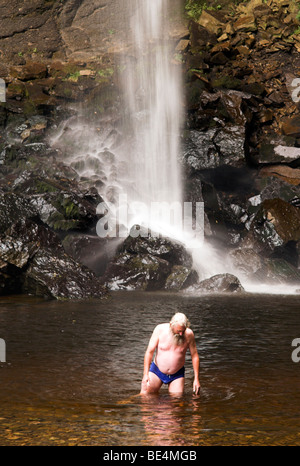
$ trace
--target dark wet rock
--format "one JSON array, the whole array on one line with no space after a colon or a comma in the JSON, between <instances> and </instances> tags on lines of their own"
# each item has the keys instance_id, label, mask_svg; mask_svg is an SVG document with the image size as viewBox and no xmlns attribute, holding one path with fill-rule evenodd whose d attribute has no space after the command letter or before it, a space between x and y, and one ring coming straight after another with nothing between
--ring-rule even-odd
<instances>
[{"instance_id":1,"label":"dark wet rock","mask_svg":"<svg viewBox=\"0 0 300 466\"><path fill-rule=\"evenodd\" d=\"M217 12L203 10L200 17L198 21L198 24L207 30L211 33L218 35L221 30L225 27L225 25L218 16Z\"/></svg>"},{"instance_id":2,"label":"dark wet rock","mask_svg":"<svg viewBox=\"0 0 300 466\"><path fill-rule=\"evenodd\" d=\"M131 255L128 253L121 253L108 267L105 276L105 282L110 290L133 290L137 289L146 291L153 290L159 290L163 289L167 278L171 271L171 266L169 262L158 257L148 254Z\"/></svg>"},{"instance_id":3,"label":"dark wet rock","mask_svg":"<svg viewBox=\"0 0 300 466\"><path fill-rule=\"evenodd\" d=\"M64 253L60 252L55 253L50 249L44 249L38 251L30 263L22 279L23 284L22 287L25 293L57 299L81 299L102 298L107 294L100 281L92 271L76 262Z\"/></svg>"},{"instance_id":4,"label":"dark wet rock","mask_svg":"<svg viewBox=\"0 0 300 466\"><path fill-rule=\"evenodd\" d=\"M5 235L2 235L0 252L1 274L0 281L2 294L17 293L22 293L58 299L83 299L104 297L106 293L105 289L92 271L78 263L65 253L64 249L57 235L44 225L27 219L17 222L8 229Z\"/></svg>"},{"instance_id":5,"label":"dark wet rock","mask_svg":"<svg viewBox=\"0 0 300 466\"><path fill-rule=\"evenodd\" d=\"M300 118L299 114L294 116L285 118L282 122L282 133L288 136L300 137Z\"/></svg>"},{"instance_id":6,"label":"dark wet rock","mask_svg":"<svg viewBox=\"0 0 300 466\"><path fill-rule=\"evenodd\" d=\"M236 167L246 167L248 154L247 141L247 137L248 127L252 120L257 104L250 94L229 89L231 90L219 90L213 93L203 91L199 99L199 107L190 111L187 121L188 129L182 142L183 152L182 159L184 165L190 172L227 166Z\"/></svg>"},{"instance_id":7,"label":"dark wet rock","mask_svg":"<svg viewBox=\"0 0 300 466\"><path fill-rule=\"evenodd\" d=\"M195 286L191 288L191 291L202 293L233 293L244 292L244 289L240 282L238 278L231 274L228 273L224 274L219 274L211 277L202 281Z\"/></svg>"},{"instance_id":8,"label":"dark wet rock","mask_svg":"<svg viewBox=\"0 0 300 466\"><path fill-rule=\"evenodd\" d=\"M186 267L182 265L175 265L171 270L171 274L167 277L164 289L174 291L179 291L187 288L197 283L199 279L197 272L190 267Z\"/></svg>"},{"instance_id":9,"label":"dark wet rock","mask_svg":"<svg viewBox=\"0 0 300 466\"><path fill-rule=\"evenodd\" d=\"M104 281L110 289L125 289L160 290L171 287L178 288L184 288L187 282L195 280L195 273L192 269L192 258L181 243L165 238L161 238L150 235L146 237L139 236L137 237L128 236L124 242L119 248L114 259L110 262L104 276Z\"/></svg>"},{"instance_id":10,"label":"dark wet rock","mask_svg":"<svg viewBox=\"0 0 300 466\"><path fill-rule=\"evenodd\" d=\"M153 234L149 235L144 237L140 235L136 237L128 236L120 248L120 252L125 252L131 254L139 254L143 255L147 254L155 256L167 261L168 262L173 265L183 265L191 267L192 263L192 259L182 243ZM144 234L142 230L137 230Z\"/></svg>"},{"instance_id":11,"label":"dark wet rock","mask_svg":"<svg viewBox=\"0 0 300 466\"><path fill-rule=\"evenodd\" d=\"M82 230L87 230L95 226L96 222L99 218L96 214L96 206L83 196L75 192L69 192L59 191L55 193L49 193L34 195L31 198L31 203L35 208L39 215L42 221L57 231Z\"/></svg>"},{"instance_id":12,"label":"dark wet rock","mask_svg":"<svg viewBox=\"0 0 300 466\"><path fill-rule=\"evenodd\" d=\"M252 155L252 162L259 164L276 164L280 163L289 164L298 160L300 160L300 148L295 147L295 138L288 136L278 135L274 133L267 133L260 141L258 145L258 151Z\"/></svg>"},{"instance_id":13,"label":"dark wet rock","mask_svg":"<svg viewBox=\"0 0 300 466\"><path fill-rule=\"evenodd\" d=\"M42 221L57 231L78 230L85 230L94 227L99 217L96 212L97 206L102 200L96 190L83 189L76 180L76 172L69 167L63 165L57 158L57 153L45 143L32 143L28 144L15 144L6 146L1 153L3 165L0 177L0 184L4 191L13 191L18 202L22 205L26 204L29 211L39 216ZM9 200L14 198L7 194L2 200ZM14 215L23 215L19 208ZM6 209L10 210L9 203Z\"/></svg>"},{"instance_id":14,"label":"dark wet rock","mask_svg":"<svg viewBox=\"0 0 300 466\"><path fill-rule=\"evenodd\" d=\"M0 234L2 234L14 223L19 219L28 219L35 218L37 215L36 211L32 205L31 206L30 200L14 193L8 192L0 192Z\"/></svg>"},{"instance_id":15,"label":"dark wet rock","mask_svg":"<svg viewBox=\"0 0 300 466\"><path fill-rule=\"evenodd\" d=\"M274 166L266 167L262 168L259 172L259 176L260 180L258 182L262 187L261 194L264 199L277 197L282 199L288 201L292 200L295 196L299 195L300 175L300 169L293 168L283 165L272 165Z\"/></svg>"},{"instance_id":16,"label":"dark wet rock","mask_svg":"<svg viewBox=\"0 0 300 466\"><path fill-rule=\"evenodd\" d=\"M272 167L264 168L259 171L259 176L256 181L256 186L260 193L261 200L264 200L278 198L290 203L293 203L293 199L299 198L299 185L297 181L297 175L293 172L298 169L288 169L288 167L281 167L276 166ZM288 173L288 177L286 176Z\"/></svg>"},{"instance_id":17,"label":"dark wet rock","mask_svg":"<svg viewBox=\"0 0 300 466\"><path fill-rule=\"evenodd\" d=\"M244 151L245 139L245 128L237 126L229 126L223 129L209 129L205 131L194 130L189 132L188 136L184 142L183 157L184 163L190 170L195 171L215 168L226 165L239 167L245 164L245 155Z\"/></svg>"},{"instance_id":18,"label":"dark wet rock","mask_svg":"<svg viewBox=\"0 0 300 466\"><path fill-rule=\"evenodd\" d=\"M298 241L300 238L300 209L288 203L281 199L269 199L262 202L260 209L255 218L251 227L255 238L263 247L263 249L272 251L276 248L286 245L289 241Z\"/></svg>"},{"instance_id":19,"label":"dark wet rock","mask_svg":"<svg viewBox=\"0 0 300 466\"><path fill-rule=\"evenodd\" d=\"M291 284L300 285L300 271L289 262L283 259L278 258L270 259L265 259L262 267L255 272L251 278L253 282L276 285L277 284Z\"/></svg>"},{"instance_id":20,"label":"dark wet rock","mask_svg":"<svg viewBox=\"0 0 300 466\"><path fill-rule=\"evenodd\" d=\"M262 268L264 262L262 257L254 249L250 248L238 248L229 252L228 257L232 265L234 270L241 275L246 278L252 277L254 274Z\"/></svg>"},{"instance_id":21,"label":"dark wet rock","mask_svg":"<svg viewBox=\"0 0 300 466\"><path fill-rule=\"evenodd\" d=\"M203 91L199 99L198 104L199 108L198 113L194 111L192 114L193 119L189 118L188 123L191 128L203 127L202 120L199 120L199 125L197 125L197 121L194 117L199 115L200 119L202 114L207 112L210 117L215 121L220 123L223 128L226 123L230 125L244 127L247 123L251 121L252 117L251 113L249 111L248 107L255 109L257 105L251 94L234 90L229 87L228 91L225 89L214 92Z\"/></svg>"},{"instance_id":22,"label":"dark wet rock","mask_svg":"<svg viewBox=\"0 0 300 466\"><path fill-rule=\"evenodd\" d=\"M77 262L84 265L94 272L98 276L103 275L109 263L114 256L120 242L120 238L101 238L91 234L73 233L68 234L62 241L63 246L68 255L72 257Z\"/></svg>"}]
</instances>

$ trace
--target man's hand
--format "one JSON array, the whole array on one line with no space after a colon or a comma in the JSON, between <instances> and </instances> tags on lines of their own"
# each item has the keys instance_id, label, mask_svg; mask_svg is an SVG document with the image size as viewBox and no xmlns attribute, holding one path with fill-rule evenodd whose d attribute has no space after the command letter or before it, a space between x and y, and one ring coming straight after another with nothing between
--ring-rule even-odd
<instances>
[{"instance_id":1,"label":"man's hand","mask_svg":"<svg viewBox=\"0 0 300 466\"><path fill-rule=\"evenodd\" d=\"M200 393L200 383L198 379L194 379L193 386L193 393L196 395Z\"/></svg>"}]
</instances>

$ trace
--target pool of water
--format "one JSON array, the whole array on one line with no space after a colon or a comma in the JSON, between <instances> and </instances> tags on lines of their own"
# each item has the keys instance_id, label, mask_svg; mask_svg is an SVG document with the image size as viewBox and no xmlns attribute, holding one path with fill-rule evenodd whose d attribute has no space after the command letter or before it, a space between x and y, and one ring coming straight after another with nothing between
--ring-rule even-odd
<instances>
[{"instance_id":1,"label":"pool of water","mask_svg":"<svg viewBox=\"0 0 300 466\"><path fill-rule=\"evenodd\" d=\"M299 378L300 364L292 361L292 341L300 336L299 296L250 294L242 296L195 296L167 293L116 292L106 301L69 302L49 301L24 296L2 297L0 301L0 337L6 341L6 362L0 363L1 390L0 395L0 445L76 445L129 446L274 445L300 445L300 405ZM139 395L144 353L155 324L167 321L177 311L186 313L194 331L201 363L201 395L195 397L192 392L193 371L189 354L186 363L185 394L181 397L171 397L164 386L159 395L144 397Z\"/></svg>"}]
</instances>

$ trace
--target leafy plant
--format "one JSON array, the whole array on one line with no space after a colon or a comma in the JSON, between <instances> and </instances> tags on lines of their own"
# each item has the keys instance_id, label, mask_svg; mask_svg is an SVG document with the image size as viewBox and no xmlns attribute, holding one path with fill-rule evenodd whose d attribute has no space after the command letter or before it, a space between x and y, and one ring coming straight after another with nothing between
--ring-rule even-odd
<instances>
[{"instance_id":1,"label":"leafy plant","mask_svg":"<svg viewBox=\"0 0 300 466\"><path fill-rule=\"evenodd\" d=\"M189 16L195 20L198 20L203 10L207 8L206 3L205 1L189 0L187 0L185 7L186 10L188 15Z\"/></svg>"},{"instance_id":2,"label":"leafy plant","mask_svg":"<svg viewBox=\"0 0 300 466\"><path fill-rule=\"evenodd\" d=\"M188 15L192 18L197 21L201 15L201 14L203 10L212 11L220 10L222 7L222 5L218 3L219 4L213 5L207 5L206 1L202 0L187 0L185 7L186 10Z\"/></svg>"},{"instance_id":3,"label":"leafy plant","mask_svg":"<svg viewBox=\"0 0 300 466\"><path fill-rule=\"evenodd\" d=\"M68 74L66 79L72 81L77 82L80 75L80 71L76 71L72 73L70 73Z\"/></svg>"}]
</instances>

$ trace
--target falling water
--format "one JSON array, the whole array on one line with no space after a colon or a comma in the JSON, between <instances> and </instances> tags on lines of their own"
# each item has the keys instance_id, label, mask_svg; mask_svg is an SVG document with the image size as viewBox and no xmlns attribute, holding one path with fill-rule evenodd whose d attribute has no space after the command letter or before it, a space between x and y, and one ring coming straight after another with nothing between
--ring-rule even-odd
<instances>
[{"instance_id":1,"label":"falling water","mask_svg":"<svg viewBox=\"0 0 300 466\"><path fill-rule=\"evenodd\" d=\"M132 136L132 145L127 155L129 160L131 184L127 188L128 200L131 206L136 200L149 207L145 212L136 211L131 223L146 224L150 230L157 230L162 234L183 242L191 250L194 260L194 265L203 279L225 269L214 250L203 243L201 235L193 235L192 228L187 229L183 222L185 218L181 167L179 162L180 144L179 144L183 105L182 98L183 94L180 65L174 59L175 45L170 36L170 19L172 8L179 8L179 3L173 0L133 0L133 14L131 19L132 45L131 55L127 54L124 63L125 72L123 80L124 84L125 105L127 110L127 124ZM179 206L182 217L162 219L160 213L156 218L150 206L154 203L166 203L170 206ZM203 213L198 224L205 217ZM148 215L151 210L151 221ZM203 234L203 223L200 227Z\"/></svg>"},{"instance_id":2,"label":"falling water","mask_svg":"<svg viewBox=\"0 0 300 466\"><path fill-rule=\"evenodd\" d=\"M138 200L147 204L154 202L166 202L181 201L181 174L178 161L179 145L179 134L181 122L181 96L180 67L172 62L172 56L174 52L174 43L170 40L168 20L170 3L166 0L133 0L134 13L131 19L132 43L132 56L126 60L126 71L124 75L124 92L133 139L132 151L129 155L130 161L132 185L128 194L130 202Z\"/></svg>"}]
</instances>

